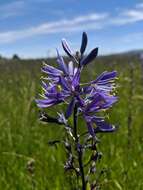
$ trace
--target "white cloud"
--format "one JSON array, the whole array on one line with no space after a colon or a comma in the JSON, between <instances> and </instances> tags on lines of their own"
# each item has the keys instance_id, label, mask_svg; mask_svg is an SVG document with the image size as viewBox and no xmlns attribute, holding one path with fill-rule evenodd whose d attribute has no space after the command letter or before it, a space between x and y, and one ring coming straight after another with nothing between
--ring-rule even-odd
<instances>
[{"instance_id":1,"label":"white cloud","mask_svg":"<svg viewBox=\"0 0 143 190\"><path fill-rule=\"evenodd\" d=\"M15 1L1 5L0 8L0 19L8 18L9 17L14 16L21 13L21 10L24 6L24 1L20 0L19 1Z\"/></svg>"},{"instance_id":2,"label":"white cloud","mask_svg":"<svg viewBox=\"0 0 143 190\"><path fill-rule=\"evenodd\" d=\"M141 4L136 4L134 8L133 9L129 9L121 11L118 16L115 17L110 20L110 23L114 25L124 25L134 23L139 21L143 21L143 3L139 3Z\"/></svg>"},{"instance_id":3,"label":"white cloud","mask_svg":"<svg viewBox=\"0 0 143 190\"><path fill-rule=\"evenodd\" d=\"M125 12L124 12L119 16L118 17L113 19L111 22L112 24L117 25L124 25L137 22L140 21L142 21L143 19L143 13L142 11L134 10L129 10Z\"/></svg>"},{"instance_id":4,"label":"white cloud","mask_svg":"<svg viewBox=\"0 0 143 190\"><path fill-rule=\"evenodd\" d=\"M81 16L76 17L76 18L61 20L53 22L47 22L40 25L31 27L27 29L11 31L3 32L0 33L0 43L8 43L16 41L20 39L21 39L33 36L44 34L56 33L63 32L80 31L85 29L87 30L96 29L100 29L104 26L105 22L105 21L108 17L108 14L104 13L98 14L94 13L92 14Z\"/></svg>"},{"instance_id":5,"label":"white cloud","mask_svg":"<svg viewBox=\"0 0 143 190\"><path fill-rule=\"evenodd\" d=\"M36 26L32 26L28 28L25 28L21 30L8 31L4 32L0 32L0 44L5 43L9 43L14 42L18 40L35 36L39 35L56 33L67 32L80 31L87 30L85 31L92 30L97 30L102 29L106 27L112 26L120 26L129 24L137 22L143 20L143 6L142 8L140 3L140 6L138 3L138 7L136 4L135 8L120 11L116 16L112 17L107 13L93 13L85 15L78 16L70 19L63 19L51 22L46 22ZM22 7L24 1L20 0L22 1L16 1L4 7L0 8L0 12L2 8L3 9L11 10L12 7L16 9L16 6L18 10L18 8Z\"/></svg>"}]
</instances>

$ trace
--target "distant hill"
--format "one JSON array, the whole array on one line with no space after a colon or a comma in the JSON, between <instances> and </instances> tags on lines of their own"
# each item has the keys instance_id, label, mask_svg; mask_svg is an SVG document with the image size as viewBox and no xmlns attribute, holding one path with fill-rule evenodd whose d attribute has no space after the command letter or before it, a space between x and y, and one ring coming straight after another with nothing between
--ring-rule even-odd
<instances>
[{"instance_id":1,"label":"distant hill","mask_svg":"<svg viewBox=\"0 0 143 190\"><path fill-rule=\"evenodd\" d=\"M139 49L141 50L134 50L123 52L116 53L104 55L100 55L96 58L100 61L102 60L104 63L104 61L106 62L118 60L123 60L125 59L130 60L134 59L138 60L140 59L140 55L143 54L143 50ZM19 56L20 55L14 54L12 58L8 58L4 57L1 55L0 56L0 65L1 63L12 62L10 63L15 62L22 62L20 63L29 62L41 62L45 60L49 60L47 61L52 62L50 61L54 62L56 58L57 57L49 58L24 58L24 59ZM66 57L63 58L67 59Z\"/></svg>"}]
</instances>

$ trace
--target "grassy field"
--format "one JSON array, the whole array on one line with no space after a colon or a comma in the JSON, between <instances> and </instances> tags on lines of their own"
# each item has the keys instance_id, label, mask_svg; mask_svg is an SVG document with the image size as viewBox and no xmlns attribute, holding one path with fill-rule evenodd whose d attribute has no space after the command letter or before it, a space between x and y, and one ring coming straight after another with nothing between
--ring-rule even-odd
<instances>
[{"instance_id":1,"label":"grassy field","mask_svg":"<svg viewBox=\"0 0 143 190\"><path fill-rule=\"evenodd\" d=\"M46 125L38 121L38 109L35 104L34 99L40 91L40 74L41 60L36 61L32 60L23 61L21 60L0 60L0 190L69 190L74 189L72 184L75 184L75 180L69 178L68 174L65 175L63 167L63 162L66 158L61 146L59 144L57 149L49 146L48 141L52 139L60 139L64 136L63 128L55 125ZM96 77L100 73L106 70L110 71L116 69L119 74L119 80L117 80L119 101L110 112L110 118L111 122L117 124L119 127L116 133L99 135L101 142L98 147L103 154L103 158L98 165L97 169L103 169L104 171L100 179L101 189L106 190L143 190L143 109L143 71L138 57L134 55L120 55L116 56L110 56L98 58L95 62L88 66L83 75L84 80L87 81ZM51 114L55 112L57 108L49 111ZM51 64L55 61L51 59L49 61ZM95 180L98 176L98 171L96 176L95 174Z\"/></svg>"}]
</instances>

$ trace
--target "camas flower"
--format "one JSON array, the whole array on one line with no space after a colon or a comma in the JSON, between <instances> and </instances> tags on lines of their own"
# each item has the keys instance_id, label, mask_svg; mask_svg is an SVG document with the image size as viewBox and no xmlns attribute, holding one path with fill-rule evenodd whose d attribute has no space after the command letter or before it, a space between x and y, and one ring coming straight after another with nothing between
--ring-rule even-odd
<instances>
[{"instance_id":1,"label":"camas flower","mask_svg":"<svg viewBox=\"0 0 143 190\"><path fill-rule=\"evenodd\" d=\"M111 95L114 91L115 87L115 80L117 77L117 73L116 71L108 72L106 71L104 72L100 75L96 78L98 79L92 81L88 83L86 83L85 87L83 87L84 92L88 94L90 94L90 96L94 96L94 93L101 92L105 94Z\"/></svg>"},{"instance_id":2,"label":"camas flower","mask_svg":"<svg viewBox=\"0 0 143 190\"><path fill-rule=\"evenodd\" d=\"M42 96L43 99L36 100L38 107L43 108L52 106L60 103L63 102L68 103L68 108L67 106L66 117L67 119L72 113L73 108L76 102L80 100L80 92L81 94L80 87L80 75L81 69L74 66L73 62L71 61L66 65L62 57L62 56L59 55L58 50L57 52L58 56L57 61L59 67L58 69L52 66L48 65L44 63L43 69L41 70L49 76L45 79L49 82L48 83L44 82L43 80L42 85L44 92L44 93ZM70 101L68 102L67 101L67 99L70 99Z\"/></svg>"},{"instance_id":3,"label":"camas flower","mask_svg":"<svg viewBox=\"0 0 143 190\"><path fill-rule=\"evenodd\" d=\"M105 120L103 116L102 117L98 115L101 111L109 109L117 100L117 97L113 96L109 96L103 93L96 92L93 97L92 99L88 99L85 103L83 107L82 106L81 111L86 122L88 130L90 134L90 135L95 136L96 133L101 132L111 132L115 130L115 127L110 124L108 124ZM94 123L96 126L96 128L94 128Z\"/></svg>"},{"instance_id":4,"label":"camas flower","mask_svg":"<svg viewBox=\"0 0 143 190\"><path fill-rule=\"evenodd\" d=\"M85 66L87 65L96 58L98 52L98 48L93 49L87 56L83 56L87 45L87 36L85 31L82 36L82 41L80 51L80 55L78 58L74 56L73 52L66 41L67 40L62 40L62 45L65 52L72 61L65 63L63 57L61 57L57 49L57 58L58 68L48 65L44 63L42 71L48 75L45 82L42 82L42 87L44 92L41 99L36 100L38 107L43 108L53 106L59 104L63 102L69 105L66 108L65 118L68 119L71 115L76 104L81 113L82 113L88 128L90 135L94 136L98 132L110 132L114 130L114 127L106 122L103 117L96 116L98 112L109 109L117 100L117 97L113 94L115 87L115 80L117 75L116 71L109 72L105 71L101 75L97 77L97 79L89 82L84 85L80 83L81 73ZM95 123L96 129L94 126Z\"/></svg>"}]
</instances>

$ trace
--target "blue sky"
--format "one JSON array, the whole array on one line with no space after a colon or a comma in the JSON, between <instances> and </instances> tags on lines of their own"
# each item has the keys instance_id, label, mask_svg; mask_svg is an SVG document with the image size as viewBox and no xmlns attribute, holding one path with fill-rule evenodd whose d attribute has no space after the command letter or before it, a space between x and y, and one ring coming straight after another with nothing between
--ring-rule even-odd
<instances>
[{"instance_id":1,"label":"blue sky","mask_svg":"<svg viewBox=\"0 0 143 190\"><path fill-rule=\"evenodd\" d=\"M100 54L106 54L120 52L137 49L143 49L143 0L71 0L0 0L0 54L4 56L10 57L15 53L24 58L31 57L45 57L55 55L55 48L61 48L60 41L62 38L66 38L69 43L74 49L78 49L80 45L81 35L83 31L86 31L89 37L89 43L88 50L98 45Z\"/></svg>"}]
</instances>

